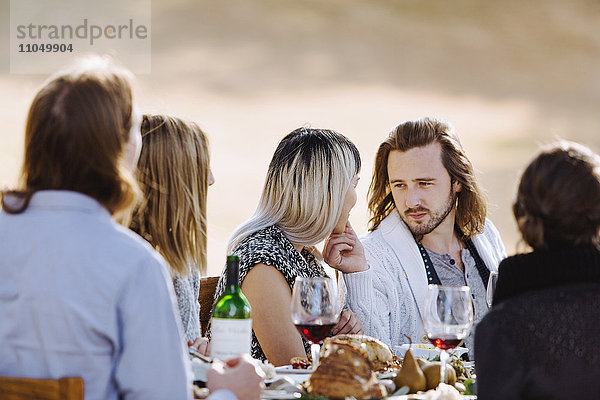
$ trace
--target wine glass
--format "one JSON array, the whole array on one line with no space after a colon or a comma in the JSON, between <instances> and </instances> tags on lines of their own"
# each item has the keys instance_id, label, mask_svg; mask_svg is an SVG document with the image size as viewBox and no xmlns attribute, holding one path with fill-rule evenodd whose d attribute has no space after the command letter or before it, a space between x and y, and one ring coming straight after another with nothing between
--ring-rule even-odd
<instances>
[{"instance_id":1,"label":"wine glass","mask_svg":"<svg viewBox=\"0 0 600 400\"><path fill-rule=\"evenodd\" d=\"M295 281L292 293L291 309L292 321L302 336L311 343L311 351L313 367L317 368L319 360L320 344L325 338L329 336L339 320L340 311L338 303L338 297L335 282L331 279L327 277L297 277Z\"/></svg>"},{"instance_id":2,"label":"wine glass","mask_svg":"<svg viewBox=\"0 0 600 400\"><path fill-rule=\"evenodd\" d=\"M493 307L492 306L494 293L496 288L496 285L498 277L498 272L494 271L490 271L487 287L486 292L486 302L489 308Z\"/></svg>"},{"instance_id":3,"label":"wine glass","mask_svg":"<svg viewBox=\"0 0 600 400\"><path fill-rule=\"evenodd\" d=\"M473 323L473 308L470 289L466 286L458 287L449 287L438 285L429 285L425 304L424 321L424 325L425 331L430 342L440 350L441 374L440 382L446 383L446 369L448 354L446 351L457 347L468 335Z\"/></svg>"}]
</instances>

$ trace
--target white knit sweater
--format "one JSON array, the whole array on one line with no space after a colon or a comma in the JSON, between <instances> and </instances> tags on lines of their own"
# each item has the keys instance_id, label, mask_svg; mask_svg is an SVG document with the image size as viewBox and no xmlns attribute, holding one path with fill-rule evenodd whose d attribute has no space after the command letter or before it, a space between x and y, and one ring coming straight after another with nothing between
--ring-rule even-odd
<instances>
[{"instance_id":1,"label":"white knit sweater","mask_svg":"<svg viewBox=\"0 0 600 400\"><path fill-rule=\"evenodd\" d=\"M380 339L393 348L409 341L404 334L409 336L413 343L421 343L424 335L422 316L428 284L424 264L417 245L410 231L402 221L397 212L393 212L383 220L377 229L371 232L361 239L369 266L369 270L343 275L348 291L347 302L351 310L358 314L366 334ZM490 220L486 220L484 231L472 239L479 254L487 267L496 272L501 260L506 257L505 249L497 230Z\"/></svg>"}]
</instances>

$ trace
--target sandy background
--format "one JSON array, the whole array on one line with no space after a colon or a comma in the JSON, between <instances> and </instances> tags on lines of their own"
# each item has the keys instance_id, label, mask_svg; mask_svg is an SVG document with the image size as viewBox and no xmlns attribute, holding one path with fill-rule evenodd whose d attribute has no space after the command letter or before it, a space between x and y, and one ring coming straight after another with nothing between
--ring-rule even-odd
<instances>
[{"instance_id":1,"label":"sandy background","mask_svg":"<svg viewBox=\"0 0 600 400\"><path fill-rule=\"evenodd\" d=\"M152 74L139 76L136 99L143 111L169 113L198 122L211 139L212 167L217 180L209 193L209 274L218 274L222 268L228 234L254 211L270 158L280 138L298 126L309 125L335 129L353 140L361 152L364 165L358 189L359 200L350 217L359 234L365 234L367 224L366 195L371 176L374 152L391 128L404 120L433 115L453 123L490 199L490 215L500 230L509 253L515 253L518 236L510 211L517 176L539 145L560 137L579 141L600 152L600 2L593 0L548 0L488 2L458 0L450 2L426 1L290 0L152 1ZM11 186L16 179L22 156L23 129L28 105L45 76L9 75L9 1L0 0L0 124L0 187Z\"/></svg>"}]
</instances>

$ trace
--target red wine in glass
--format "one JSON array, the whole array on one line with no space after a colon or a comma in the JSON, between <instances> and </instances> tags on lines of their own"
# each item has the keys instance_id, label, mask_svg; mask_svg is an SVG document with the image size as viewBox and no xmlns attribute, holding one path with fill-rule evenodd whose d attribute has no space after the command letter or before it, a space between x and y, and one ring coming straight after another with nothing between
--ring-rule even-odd
<instances>
[{"instance_id":1,"label":"red wine in glass","mask_svg":"<svg viewBox=\"0 0 600 400\"><path fill-rule=\"evenodd\" d=\"M451 287L436 285L429 285L425 305L425 309L423 321L426 334L430 342L440 350L440 382L446 382L446 364L449 356L446 350L452 349L459 345L468 335L473 323L473 309L471 295L469 287L465 286L459 287Z\"/></svg>"},{"instance_id":2,"label":"red wine in glass","mask_svg":"<svg viewBox=\"0 0 600 400\"><path fill-rule=\"evenodd\" d=\"M439 335L432 337L428 337L429 341L437 348L441 350L448 350L456 348L463 340L454 335Z\"/></svg>"},{"instance_id":3,"label":"red wine in glass","mask_svg":"<svg viewBox=\"0 0 600 400\"><path fill-rule=\"evenodd\" d=\"M314 277L306 278L297 276L292 292L291 312L292 322L303 337L311 343L311 354L313 362L313 368L317 368L319 362L320 344L326 337L330 335L334 327L338 323L340 312L339 302L335 281L327 277Z\"/></svg>"},{"instance_id":4,"label":"red wine in glass","mask_svg":"<svg viewBox=\"0 0 600 400\"><path fill-rule=\"evenodd\" d=\"M303 323L295 325L300 334L307 340L313 343L320 343L327 337L331 335L332 331L336 324L335 323L327 324L301 324Z\"/></svg>"}]
</instances>

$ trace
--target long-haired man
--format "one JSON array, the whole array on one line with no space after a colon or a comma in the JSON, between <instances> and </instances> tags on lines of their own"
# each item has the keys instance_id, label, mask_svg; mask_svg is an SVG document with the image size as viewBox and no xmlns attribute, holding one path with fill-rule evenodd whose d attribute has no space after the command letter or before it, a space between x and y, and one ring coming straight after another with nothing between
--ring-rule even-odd
<instances>
[{"instance_id":1,"label":"long-haired man","mask_svg":"<svg viewBox=\"0 0 600 400\"><path fill-rule=\"evenodd\" d=\"M428 284L440 284L448 286L470 286L472 293L476 322L488 311L485 296L489 273L496 270L499 263L505 256L504 246L495 227L486 217L486 202L475 179L472 166L465 154L455 133L449 125L436 119L425 118L420 120L404 122L396 127L378 149L372 181L369 192L370 232L362 239L367 263L363 270L342 270L348 289L348 301L351 309L359 315L366 333L379 338L394 347L407 341L405 334L415 342L424 341L422 318ZM343 237L335 237L330 240L345 243ZM336 268L336 261L329 260L332 267ZM469 337L467 347L472 343Z\"/></svg>"}]
</instances>

